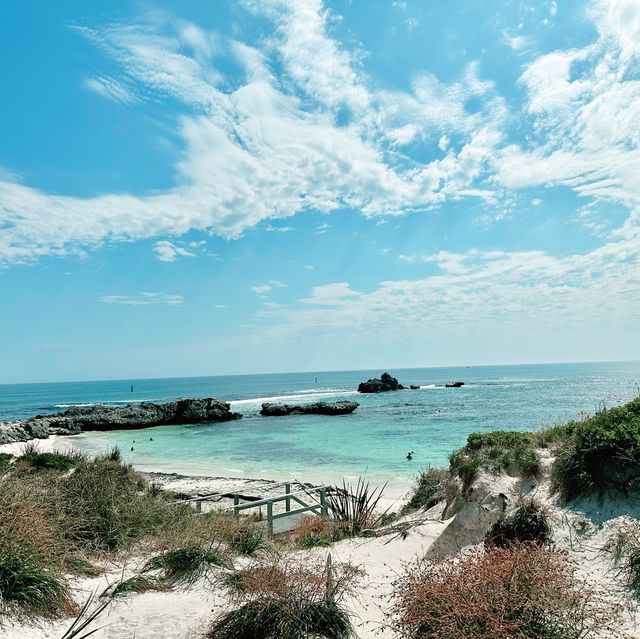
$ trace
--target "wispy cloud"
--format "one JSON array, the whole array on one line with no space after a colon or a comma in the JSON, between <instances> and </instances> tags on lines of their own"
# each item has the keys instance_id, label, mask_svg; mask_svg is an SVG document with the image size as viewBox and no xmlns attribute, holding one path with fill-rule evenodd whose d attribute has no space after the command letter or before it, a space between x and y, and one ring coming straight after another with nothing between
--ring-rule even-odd
<instances>
[{"instance_id":1,"label":"wispy cloud","mask_svg":"<svg viewBox=\"0 0 640 639\"><path fill-rule=\"evenodd\" d=\"M180 295L170 294L159 292L141 292L134 295L127 295L113 294L103 295L99 298L101 303L112 304L117 304L137 306L144 305L157 305L180 306L185 302L184 297Z\"/></svg>"},{"instance_id":2,"label":"wispy cloud","mask_svg":"<svg viewBox=\"0 0 640 639\"><path fill-rule=\"evenodd\" d=\"M164 240L156 242L153 249L157 259L164 262L174 262L178 256L185 257L196 257L196 254L183 247L177 245L169 241ZM201 244L197 243L193 248L195 248Z\"/></svg>"},{"instance_id":3,"label":"wispy cloud","mask_svg":"<svg viewBox=\"0 0 640 639\"><path fill-rule=\"evenodd\" d=\"M131 89L115 78L104 76L95 76L97 77L87 78L84 83L86 88L112 101L127 105L130 105L140 101L140 100Z\"/></svg>"},{"instance_id":4,"label":"wispy cloud","mask_svg":"<svg viewBox=\"0 0 640 639\"><path fill-rule=\"evenodd\" d=\"M276 280L271 280L267 283L258 285L251 286L250 290L260 297L265 297L275 289L279 289L286 288L287 284L281 282Z\"/></svg>"}]
</instances>

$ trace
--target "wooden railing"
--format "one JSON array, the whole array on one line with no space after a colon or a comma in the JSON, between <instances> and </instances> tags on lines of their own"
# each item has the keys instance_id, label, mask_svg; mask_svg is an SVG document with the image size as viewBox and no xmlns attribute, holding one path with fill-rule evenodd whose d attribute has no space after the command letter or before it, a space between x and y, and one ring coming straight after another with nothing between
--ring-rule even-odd
<instances>
[{"instance_id":1,"label":"wooden railing","mask_svg":"<svg viewBox=\"0 0 640 639\"><path fill-rule=\"evenodd\" d=\"M305 488L295 492L291 492L291 483L284 482L285 493L277 496L240 502L247 497L237 493L231 493L233 500L233 506L226 507L220 510L232 510L236 516L242 511L265 506L267 515L266 522L268 534L273 535L273 521L279 519L307 512L313 512L323 517L328 515L328 503L325 487ZM202 511L202 502L221 498L220 493L193 498L187 501L194 503L198 512ZM274 513L274 504L285 502L285 512ZM292 502L300 507L292 509ZM309 501L304 501L303 496L310 498ZM225 492L225 496L230 494Z\"/></svg>"}]
</instances>

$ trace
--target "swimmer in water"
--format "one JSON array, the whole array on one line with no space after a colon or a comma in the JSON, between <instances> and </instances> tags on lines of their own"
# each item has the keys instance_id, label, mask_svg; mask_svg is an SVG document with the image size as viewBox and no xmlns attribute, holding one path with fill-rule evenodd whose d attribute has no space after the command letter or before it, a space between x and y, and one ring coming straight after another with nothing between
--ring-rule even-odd
<instances>
[{"instance_id":1,"label":"swimmer in water","mask_svg":"<svg viewBox=\"0 0 640 639\"><path fill-rule=\"evenodd\" d=\"M407 460L411 461L413 457L413 451L409 451L406 456Z\"/></svg>"}]
</instances>

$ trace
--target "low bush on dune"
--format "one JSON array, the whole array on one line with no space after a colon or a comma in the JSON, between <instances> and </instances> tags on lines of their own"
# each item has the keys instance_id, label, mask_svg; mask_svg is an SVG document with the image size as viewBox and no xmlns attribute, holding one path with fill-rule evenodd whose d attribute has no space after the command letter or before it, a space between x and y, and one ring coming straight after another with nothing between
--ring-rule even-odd
<instances>
[{"instance_id":1,"label":"low bush on dune","mask_svg":"<svg viewBox=\"0 0 640 639\"><path fill-rule=\"evenodd\" d=\"M450 455L450 466L451 472L459 476L462 480L465 487L469 486L475 478L479 470L484 469L492 472L505 471L512 471L520 473L525 477L536 477L540 470L540 459L535 449L536 445L536 439L533 433L503 431L496 431L487 433L470 433L465 446Z\"/></svg>"},{"instance_id":2,"label":"low bush on dune","mask_svg":"<svg viewBox=\"0 0 640 639\"><path fill-rule=\"evenodd\" d=\"M342 526L340 522L312 515L308 515L301 518L297 523L293 531L290 533L289 538L295 545L301 548L308 548L328 546L334 542L344 538L345 534Z\"/></svg>"},{"instance_id":3,"label":"low bush on dune","mask_svg":"<svg viewBox=\"0 0 640 639\"><path fill-rule=\"evenodd\" d=\"M43 617L52 618L73 611L73 604L66 583L53 567L47 566L47 562L40 557L27 544L20 548L0 542L0 613L16 617Z\"/></svg>"},{"instance_id":4,"label":"low bush on dune","mask_svg":"<svg viewBox=\"0 0 640 639\"><path fill-rule=\"evenodd\" d=\"M232 610L221 615L212 623L206 635L210 639L303 639L308 638L347 639L355 634L347 611L341 601L346 594L354 592L355 584L360 575L358 570L349 565L339 565L331 567L330 563L285 559L267 564L257 564L231 574L226 578Z\"/></svg>"},{"instance_id":5,"label":"low bush on dune","mask_svg":"<svg viewBox=\"0 0 640 639\"><path fill-rule=\"evenodd\" d=\"M531 499L520 504L512 515L500 518L488 531L485 538L485 545L489 547L506 547L513 544L529 542L539 544L548 543L551 539L552 532L547 513L543 506Z\"/></svg>"},{"instance_id":6,"label":"low bush on dune","mask_svg":"<svg viewBox=\"0 0 640 639\"><path fill-rule=\"evenodd\" d=\"M35 444L29 442L24 448L21 454L16 461L24 467L35 470L47 470L66 471L76 467L82 463L87 461L87 457L84 453L72 450L64 451L60 451L40 452Z\"/></svg>"},{"instance_id":7,"label":"low bush on dune","mask_svg":"<svg viewBox=\"0 0 640 639\"><path fill-rule=\"evenodd\" d=\"M4 474L10 469L13 458L13 455L6 453L0 453L0 475Z\"/></svg>"},{"instance_id":8,"label":"low bush on dune","mask_svg":"<svg viewBox=\"0 0 640 639\"><path fill-rule=\"evenodd\" d=\"M119 582L102 596L107 595L113 598L121 597L135 593L154 592L162 592L168 590L168 586L163 581L145 576L139 575Z\"/></svg>"},{"instance_id":9,"label":"low bush on dune","mask_svg":"<svg viewBox=\"0 0 640 639\"><path fill-rule=\"evenodd\" d=\"M440 468L431 468L421 472L416 481L416 486L405 510L428 509L447 499L449 489L451 485L451 474L449 470Z\"/></svg>"},{"instance_id":10,"label":"low bush on dune","mask_svg":"<svg viewBox=\"0 0 640 639\"><path fill-rule=\"evenodd\" d=\"M517 544L476 553L459 560L451 559L438 563L422 562L409 568L395 585L392 627L399 636L414 639L585 639L598 636L615 637L617 620L614 610L598 599L582 584L577 581L573 570L562 553L533 544Z\"/></svg>"},{"instance_id":11,"label":"low bush on dune","mask_svg":"<svg viewBox=\"0 0 640 639\"><path fill-rule=\"evenodd\" d=\"M619 575L636 596L640 596L640 522L636 520L629 521L618 527L617 529L608 539L604 549L612 554L614 564L619 567Z\"/></svg>"},{"instance_id":12,"label":"low bush on dune","mask_svg":"<svg viewBox=\"0 0 640 639\"><path fill-rule=\"evenodd\" d=\"M145 572L156 570L161 571L161 578L166 582L172 585L191 585L201 578L207 576L213 567L229 567L230 563L228 555L225 550L218 546L209 545L209 547L189 546L167 551L154 557L148 561L144 568Z\"/></svg>"},{"instance_id":13,"label":"low bush on dune","mask_svg":"<svg viewBox=\"0 0 640 639\"><path fill-rule=\"evenodd\" d=\"M554 471L555 484L562 496L569 500L582 496L592 494L600 495L612 491L625 494L640 489L640 397L623 406L610 409L603 408L593 416L581 421L571 422L564 426L559 436Z\"/></svg>"},{"instance_id":14,"label":"low bush on dune","mask_svg":"<svg viewBox=\"0 0 640 639\"><path fill-rule=\"evenodd\" d=\"M79 465L71 476L60 482L60 502L66 525L66 536L80 547L110 551L129 548L136 541L160 528L177 515L175 509L179 508L159 498L148 495L144 490L145 484L140 475L131 468L112 461L103 460Z\"/></svg>"}]
</instances>

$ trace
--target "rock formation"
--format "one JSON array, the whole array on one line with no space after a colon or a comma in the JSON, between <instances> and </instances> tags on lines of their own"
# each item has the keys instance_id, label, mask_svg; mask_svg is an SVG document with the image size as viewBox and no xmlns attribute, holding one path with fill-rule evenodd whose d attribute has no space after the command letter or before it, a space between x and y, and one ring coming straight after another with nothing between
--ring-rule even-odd
<instances>
[{"instance_id":1,"label":"rock formation","mask_svg":"<svg viewBox=\"0 0 640 639\"><path fill-rule=\"evenodd\" d=\"M386 372L381 375L381 378L376 378L370 379L365 382L360 383L357 390L361 393L374 393L398 390L403 390L404 386L398 383L398 380Z\"/></svg>"},{"instance_id":2,"label":"rock formation","mask_svg":"<svg viewBox=\"0 0 640 639\"><path fill-rule=\"evenodd\" d=\"M85 431L97 431L145 428L173 424L190 424L222 422L238 419L242 415L230 411L230 404L214 398L201 398L199 399L185 399L159 404L149 402L113 407L98 405L88 408L73 407L61 413L33 417L26 420L6 422L0 422L0 444L47 438L50 435L73 435Z\"/></svg>"},{"instance_id":3,"label":"rock formation","mask_svg":"<svg viewBox=\"0 0 640 639\"><path fill-rule=\"evenodd\" d=\"M294 414L342 415L351 413L360 405L356 402L346 401L339 401L337 402L317 402L306 405L293 405L277 403L263 403L260 414L264 416L282 416Z\"/></svg>"},{"instance_id":4,"label":"rock formation","mask_svg":"<svg viewBox=\"0 0 640 639\"><path fill-rule=\"evenodd\" d=\"M462 387L465 383L461 381L456 381L458 382L449 383L445 384L445 387L450 388L457 388Z\"/></svg>"}]
</instances>

